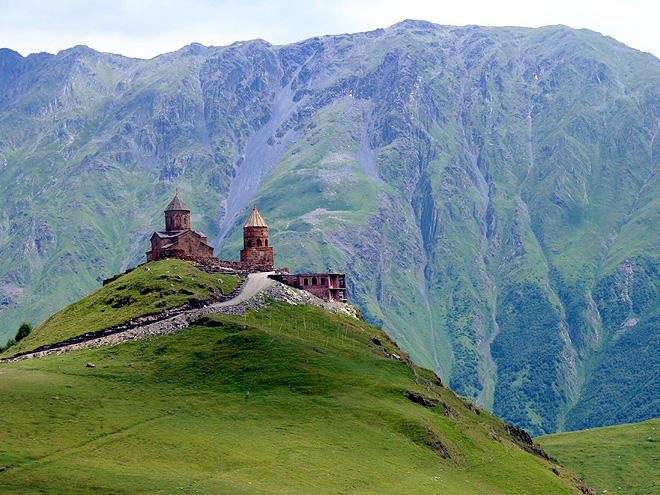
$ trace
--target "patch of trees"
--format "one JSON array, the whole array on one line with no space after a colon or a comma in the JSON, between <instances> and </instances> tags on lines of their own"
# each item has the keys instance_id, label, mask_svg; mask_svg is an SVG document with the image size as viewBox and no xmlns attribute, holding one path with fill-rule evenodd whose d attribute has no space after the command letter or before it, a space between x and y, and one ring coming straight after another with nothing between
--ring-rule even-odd
<instances>
[{"instance_id":1,"label":"patch of trees","mask_svg":"<svg viewBox=\"0 0 660 495\"><path fill-rule=\"evenodd\" d=\"M564 344L561 334L560 315L544 288L531 282L511 283L504 291L503 304L498 315L500 331L491 348L492 355L498 366L498 379L494 404L494 412L508 421L537 435L556 431L559 413L567 399L561 385L563 371L560 357Z\"/></svg>"},{"instance_id":2,"label":"patch of trees","mask_svg":"<svg viewBox=\"0 0 660 495\"><path fill-rule=\"evenodd\" d=\"M4 346L0 346L0 353L5 351L29 335L32 331L32 327L29 323L23 322L19 327L16 334L14 338L8 340Z\"/></svg>"}]
</instances>

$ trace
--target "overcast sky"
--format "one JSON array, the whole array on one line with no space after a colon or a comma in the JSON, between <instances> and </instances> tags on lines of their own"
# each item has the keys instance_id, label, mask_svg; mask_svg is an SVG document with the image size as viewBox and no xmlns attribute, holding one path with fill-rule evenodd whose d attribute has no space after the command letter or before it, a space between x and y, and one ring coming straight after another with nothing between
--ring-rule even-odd
<instances>
[{"instance_id":1,"label":"overcast sky","mask_svg":"<svg viewBox=\"0 0 660 495\"><path fill-rule=\"evenodd\" d=\"M178 49L193 42L219 46L242 40L261 38L275 44L285 44L320 35L364 31L386 27L405 19L421 19L444 25L526 26L530 27L563 24L576 28L587 28L615 38L631 47L660 56L660 36L657 31L660 18L660 0L558 0L539 2L528 0L433 0L90 0L0 0L0 47L12 48L24 55L44 51L52 53L80 44L102 51L143 58Z\"/></svg>"}]
</instances>

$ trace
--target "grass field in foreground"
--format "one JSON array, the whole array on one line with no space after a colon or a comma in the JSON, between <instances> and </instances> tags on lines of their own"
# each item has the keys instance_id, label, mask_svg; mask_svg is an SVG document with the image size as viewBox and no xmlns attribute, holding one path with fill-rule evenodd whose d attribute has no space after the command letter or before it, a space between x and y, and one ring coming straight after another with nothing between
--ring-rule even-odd
<instances>
[{"instance_id":1,"label":"grass field in foreground","mask_svg":"<svg viewBox=\"0 0 660 495\"><path fill-rule=\"evenodd\" d=\"M653 419L642 423L621 425L544 436L534 439L552 455L559 457L566 466L577 472L599 493L635 495L660 493L660 419Z\"/></svg>"},{"instance_id":2,"label":"grass field in foreground","mask_svg":"<svg viewBox=\"0 0 660 495\"><path fill-rule=\"evenodd\" d=\"M345 316L331 315L316 307L273 303L245 317L223 315L204 317L185 330L111 346L0 364L0 432L0 492L4 494L59 494L246 493L250 494L343 493L573 494L578 483L571 472L559 467L560 477L550 470L558 466L522 450L501 421L484 411L469 409L467 401L433 382L436 376L418 367L419 379L406 363L385 354L402 354L381 330ZM427 400L427 408L411 400L411 396Z\"/></svg>"}]
</instances>

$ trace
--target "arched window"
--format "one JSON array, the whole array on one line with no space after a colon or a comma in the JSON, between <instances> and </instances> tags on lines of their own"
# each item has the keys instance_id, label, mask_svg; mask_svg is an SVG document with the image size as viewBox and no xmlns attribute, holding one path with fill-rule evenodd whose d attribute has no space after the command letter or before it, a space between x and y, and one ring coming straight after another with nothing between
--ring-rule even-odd
<instances>
[{"instance_id":1,"label":"arched window","mask_svg":"<svg viewBox=\"0 0 660 495\"><path fill-rule=\"evenodd\" d=\"M252 240L248 240L247 243L247 247L252 247Z\"/></svg>"},{"instance_id":2,"label":"arched window","mask_svg":"<svg viewBox=\"0 0 660 495\"><path fill-rule=\"evenodd\" d=\"M325 285L325 278L321 278L321 285Z\"/></svg>"},{"instance_id":3,"label":"arched window","mask_svg":"<svg viewBox=\"0 0 660 495\"><path fill-rule=\"evenodd\" d=\"M308 280L306 277L304 280L304 285L308 285Z\"/></svg>"},{"instance_id":4,"label":"arched window","mask_svg":"<svg viewBox=\"0 0 660 495\"><path fill-rule=\"evenodd\" d=\"M265 245L267 248L268 244L268 239L266 239L265 241Z\"/></svg>"},{"instance_id":5,"label":"arched window","mask_svg":"<svg viewBox=\"0 0 660 495\"><path fill-rule=\"evenodd\" d=\"M257 239L257 247L261 247L262 246L262 242L261 239Z\"/></svg>"},{"instance_id":6,"label":"arched window","mask_svg":"<svg viewBox=\"0 0 660 495\"><path fill-rule=\"evenodd\" d=\"M313 277L312 280L312 285L316 285L317 284L317 280L316 277Z\"/></svg>"}]
</instances>

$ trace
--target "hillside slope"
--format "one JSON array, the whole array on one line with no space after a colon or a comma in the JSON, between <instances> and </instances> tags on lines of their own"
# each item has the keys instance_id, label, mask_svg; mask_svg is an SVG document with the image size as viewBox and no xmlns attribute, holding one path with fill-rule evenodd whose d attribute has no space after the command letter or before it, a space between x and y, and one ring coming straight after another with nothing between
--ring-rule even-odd
<instances>
[{"instance_id":1,"label":"hillside slope","mask_svg":"<svg viewBox=\"0 0 660 495\"><path fill-rule=\"evenodd\" d=\"M471 494L550 493L564 494L587 493L584 482L564 468L531 451L540 452L525 435L446 389L432 372L414 366L381 330L349 317L334 315L316 307L269 302L244 316L206 315L184 330L110 346L0 364L0 395L4 398L0 418L3 440L0 446L0 487L3 493L208 493L416 493L434 491Z\"/></svg>"},{"instance_id":2,"label":"hillside slope","mask_svg":"<svg viewBox=\"0 0 660 495\"><path fill-rule=\"evenodd\" d=\"M658 448L660 437L660 418L636 424L620 425L539 437L535 439L550 453L560 457L566 466L580 473L598 493L623 493L633 495L640 495L660 492L660 474Z\"/></svg>"},{"instance_id":3,"label":"hillside slope","mask_svg":"<svg viewBox=\"0 0 660 495\"><path fill-rule=\"evenodd\" d=\"M5 49L0 54L0 328L7 339L24 319L35 325L58 309L95 289L102 279L142 261L150 233L162 226L162 210L177 186L193 211L193 228L207 234L224 259L238 259L242 224L254 202L268 221L277 264L297 271L334 269L350 273L350 296L370 322L383 327L420 364L433 369L458 392L533 434L640 420L660 415L660 384L644 371L658 368L657 314L660 303L657 240L660 235L659 200L660 61L596 33L559 26L532 29L441 26L408 20L385 30L316 38L280 47L257 39L224 47L189 46L147 61L100 53L85 47L24 57ZM629 393L646 398L630 405Z\"/></svg>"},{"instance_id":4,"label":"hillside slope","mask_svg":"<svg viewBox=\"0 0 660 495\"><path fill-rule=\"evenodd\" d=\"M148 263L117 277L93 293L52 315L31 332L29 337L11 347L5 354L12 355L33 350L39 347L58 343L88 334L94 334L106 329L119 326L132 321L152 315L156 316L166 310L183 309L187 307L197 307L231 294L240 284L242 277L232 274L210 274L197 269L189 263L178 259L164 259Z\"/></svg>"}]
</instances>

